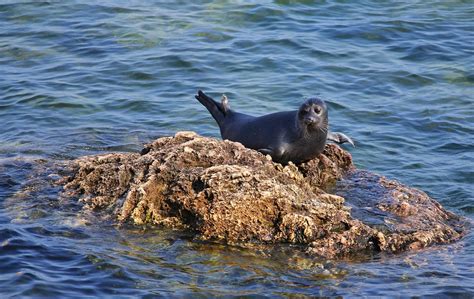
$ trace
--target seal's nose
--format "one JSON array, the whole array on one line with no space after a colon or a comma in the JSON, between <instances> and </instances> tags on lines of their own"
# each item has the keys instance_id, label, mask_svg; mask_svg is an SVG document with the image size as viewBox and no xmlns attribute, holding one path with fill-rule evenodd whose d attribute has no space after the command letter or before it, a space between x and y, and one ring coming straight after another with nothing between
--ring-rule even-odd
<instances>
[{"instance_id":1,"label":"seal's nose","mask_svg":"<svg viewBox=\"0 0 474 299\"><path fill-rule=\"evenodd\" d=\"M315 117L314 117L308 116L310 117L305 117L304 120L303 120L306 125L311 125L317 123L318 119Z\"/></svg>"}]
</instances>

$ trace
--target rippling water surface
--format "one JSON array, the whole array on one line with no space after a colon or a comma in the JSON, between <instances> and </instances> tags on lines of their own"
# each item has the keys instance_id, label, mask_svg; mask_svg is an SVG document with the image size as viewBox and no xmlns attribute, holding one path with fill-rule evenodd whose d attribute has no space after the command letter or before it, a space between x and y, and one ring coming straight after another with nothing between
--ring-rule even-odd
<instances>
[{"instance_id":1,"label":"rippling water surface","mask_svg":"<svg viewBox=\"0 0 474 299\"><path fill-rule=\"evenodd\" d=\"M458 295L474 296L474 238L472 234L456 244L393 256L374 256L355 261L330 261L310 259L294 248L281 246L254 250L197 242L185 233L154 228L118 227L80 211L80 205L60 198L54 186L38 193L43 182L33 175L35 168L56 164L79 156L116 151L136 151L148 140L182 130L193 130L208 136L218 136L218 129L206 110L192 96L199 87L216 97L226 92L234 109L256 114L296 108L306 96L319 95L329 102L331 128L351 135L358 145L350 150L358 167L374 171L422 189L449 209L470 219L474 219L474 6L472 1L279 1L228 1L203 2L179 1L99 1L31 1L0 1L0 296L138 296L295 295L389 296Z\"/></svg>"}]
</instances>

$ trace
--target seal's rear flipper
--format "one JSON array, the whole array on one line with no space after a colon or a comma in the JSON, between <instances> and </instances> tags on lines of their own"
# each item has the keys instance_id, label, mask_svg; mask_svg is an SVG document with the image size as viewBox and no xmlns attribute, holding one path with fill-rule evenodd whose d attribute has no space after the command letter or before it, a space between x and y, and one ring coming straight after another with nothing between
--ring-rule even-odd
<instances>
[{"instance_id":1,"label":"seal's rear flipper","mask_svg":"<svg viewBox=\"0 0 474 299\"><path fill-rule=\"evenodd\" d=\"M224 93L221 98L221 105L223 109L225 115L227 114L230 109L229 102L227 97Z\"/></svg>"},{"instance_id":2,"label":"seal's rear flipper","mask_svg":"<svg viewBox=\"0 0 474 299\"><path fill-rule=\"evenodd\" d=\"M338 144L349 143L354 147L355 147L353 140L351 138L344 134L339 132L329 132L326 139L334 142Z\"/></svg>"},{"instance_id":3,"label":"seal's rear flipper","mask_svg":"<svg viewBox=\"0 0 474 299\"><path fill-rule=\"evenodd\" d=\"M222 104L215 101L210 97L205 94L200 90L198 90L198 95L195 95L195 97L201 104L205 106L219 125L220 126L223 122L225 117L226 111Z\"/></svg>"}]
</instances>

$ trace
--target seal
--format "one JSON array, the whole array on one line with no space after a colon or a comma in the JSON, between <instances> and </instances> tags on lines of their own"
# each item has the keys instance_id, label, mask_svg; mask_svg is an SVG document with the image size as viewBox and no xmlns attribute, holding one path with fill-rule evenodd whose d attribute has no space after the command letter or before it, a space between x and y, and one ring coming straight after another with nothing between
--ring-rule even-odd
<instances>
[{"instance_id":1,"label":"seal","mask_svg":"<svg viewBox=\"0 0 474 299\"><path fill-rule=\"evenodd\" d=\"M228 98L224 94L220 104L200 90L195 98L206 107L218 124L222 138L241 143L246 147L270 155L275 162L286 164L290 161L297 164L313 159L323 151L327 140L342 144L349 141L353 146L353 141L343 133L328 133L328 109L324 101L318 98L309 98L295 111L286 111L269 114L258 117L236 112L230 109Z\"/></svg>"}]
</instances>

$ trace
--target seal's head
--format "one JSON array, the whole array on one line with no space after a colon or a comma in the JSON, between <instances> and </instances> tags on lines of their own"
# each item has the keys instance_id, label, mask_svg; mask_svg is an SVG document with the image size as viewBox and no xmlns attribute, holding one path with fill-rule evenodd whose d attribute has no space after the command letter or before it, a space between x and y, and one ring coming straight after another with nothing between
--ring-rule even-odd
<instances>
[{"instance_id":1,"label":"seal's head","mask_svg":"<svg viewBox=\"0 0 474 299\"><path fill-rule=\"evenodd\" d=\"M297 118L297 123L299 128L304 129L309 133L317 131L322 132L320 131L327 132L328 122L328 116L327 107L324 101L318 98L308 98L300 107L298 111Z\"/></svg>"}]
</instances>

